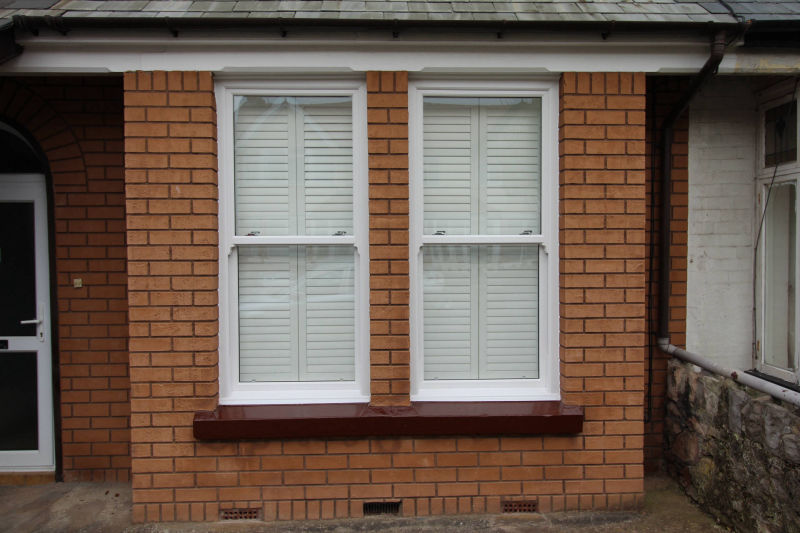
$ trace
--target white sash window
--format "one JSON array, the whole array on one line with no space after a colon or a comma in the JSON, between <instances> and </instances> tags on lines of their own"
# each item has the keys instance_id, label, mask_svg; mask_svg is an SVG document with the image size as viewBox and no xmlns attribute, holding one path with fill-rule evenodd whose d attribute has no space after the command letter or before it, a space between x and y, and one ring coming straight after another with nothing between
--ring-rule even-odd
<instances>
[{"instance_id":1,"label":"white sash window","mask_svg":"<svg viewBox=\"0 0 800 533\"><path fill-rule=\"evenodd\" d=\"M557 252L556 85L548 82L512 83L466 83L419 81L410 87L411 188L412 364L412 400L497 400L558 398L557 303L558 256Z\"/></svg>"},{"instance_id":2,"label":"white sash window","mask_svg":"<svg viewBox=\"0 0 800 533\"><path fill-rule=\"evenodd\" d=\"M364 84L346 81L314 82L312 91L289 83L219 83L217 90L220 111L221 187L221 319L220 403L303 403L368 401L367 330L368 251L367 246L365 158L366 132Z\"/></svg>"}]
</instances>

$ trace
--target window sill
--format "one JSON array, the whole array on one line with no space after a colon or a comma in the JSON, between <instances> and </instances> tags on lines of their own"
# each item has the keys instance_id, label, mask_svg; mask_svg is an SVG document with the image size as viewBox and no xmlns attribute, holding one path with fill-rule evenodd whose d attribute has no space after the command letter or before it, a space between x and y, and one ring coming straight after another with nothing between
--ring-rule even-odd
<instances>
[{"instance_id":1,"label":"window sill","mask_svg":"<svg viewBox=\"0 0 800 533\"><path fill-rule=\"evenodd\" d=\"M358 403L344 404L282 405L222 405L211 411L196 411L193 425L194 436L199 440L228 440L253 439L412 436L576 434L582 431L584 415L582 407L565 405L558 401L534 402L413 402L409 407L384 407Z\"/></svg>"}]
</instances>

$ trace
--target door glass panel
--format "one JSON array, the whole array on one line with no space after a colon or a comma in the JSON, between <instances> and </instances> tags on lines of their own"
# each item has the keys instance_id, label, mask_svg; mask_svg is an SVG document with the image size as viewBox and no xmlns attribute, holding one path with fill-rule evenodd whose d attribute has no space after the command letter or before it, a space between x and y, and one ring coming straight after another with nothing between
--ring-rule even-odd
<instances>
[{"instance_id":1,"label":"door glass panel","mask_svg":"<svg viewBox=\"0 0 800 533\"><path fill-rule=\"evenodd\" d=\"M0 364L2 368L0 375L0 450L38 450L37 384L36 352L20 352L14 353L0 352Z\"/></svg>"},{"instance_id":2,"label":"door glass panel","mask_svg":"<svg viewBox=\"0 0 800 533\"><path fill-rule=\"evenodd\" d=\"M20 325L20 320L36 319L36 301L34 235L34 204L30 202L0 202L0 288L0 337L21 336L36 336L36 325Z\"/></svg>"},{"instance_id":3,"label":"door glass panel","mask_svg":"<svg viewBox=\"0 0 800 533\"><path fill-rule=\"evenodd\" d=\"M789 370L794 370L795 352L795 292L796 266L795 198L796 192L794 184L775 185L771 192L765 220L765 302L764 361L769 365Z\"/></svg>"}]
</instances>

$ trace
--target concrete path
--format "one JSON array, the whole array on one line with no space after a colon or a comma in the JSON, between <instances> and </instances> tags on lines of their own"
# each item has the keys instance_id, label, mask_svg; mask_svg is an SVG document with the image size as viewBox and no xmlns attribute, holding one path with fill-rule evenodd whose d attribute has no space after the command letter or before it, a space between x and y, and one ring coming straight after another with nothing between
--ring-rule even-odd
<instances>
[{"instance_id":1,"label":"concrete path","mask_svg":"<svg viewBox=\"0 0 800 533\"><path fill-rule=\"evenodd\" d=\"M383 531L390 533L435 532L456 532L547 533L566 532L611 533L721 533L729 530L715 524L713 519L694 506L671 479L660 476L647 478L645 508L640 512L595 512L510 515L454 515L442 517L409 518L389 517L321 521L268 523L260 522L180 523L131 525L130 520L131 489L129 485L119 484L68 483L16 487L0 487L0 532L29 533L240 533L341 533Z\"/></svg>"}]
</instances>

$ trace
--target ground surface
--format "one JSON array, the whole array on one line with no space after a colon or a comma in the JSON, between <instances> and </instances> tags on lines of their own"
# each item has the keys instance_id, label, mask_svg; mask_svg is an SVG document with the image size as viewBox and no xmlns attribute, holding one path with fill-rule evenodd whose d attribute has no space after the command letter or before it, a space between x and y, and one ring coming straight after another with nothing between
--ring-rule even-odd
<instances>
[{"instance_id":1,"label":"ground surface","mask_svg":"<svg viewBox=\"0 0 800 533\"><path fill-rule=\"evenodd\" d=\"M536 533L574 532L599 533L721 533L726 531L690 502L673 481L663 477L651 477L646 480L645 508L640 512L594 512L510 515L454 515L442 517L409 518L389 517L326 521L266 523L262 522L234 522L193 524L181 523L131 525L130 520L131 491L129 485L118 484L66 483L32 486L0 487L0 532L26 533L30 532L97 533L285 533L293 532L314 533L341 533L379 531L394 533L462 531L467 532Z\"/></svg>"}]
</instances>

